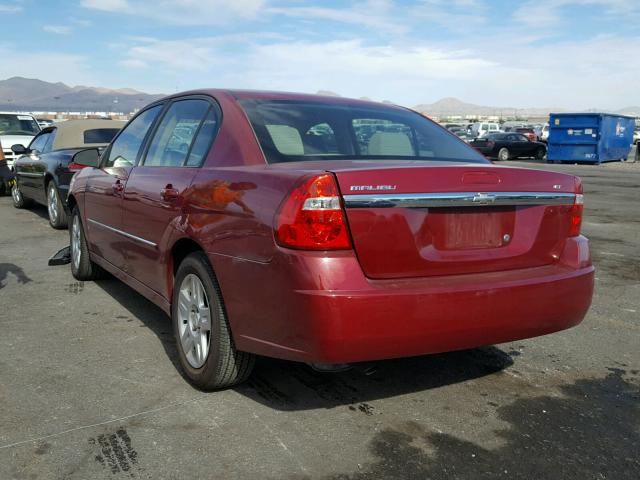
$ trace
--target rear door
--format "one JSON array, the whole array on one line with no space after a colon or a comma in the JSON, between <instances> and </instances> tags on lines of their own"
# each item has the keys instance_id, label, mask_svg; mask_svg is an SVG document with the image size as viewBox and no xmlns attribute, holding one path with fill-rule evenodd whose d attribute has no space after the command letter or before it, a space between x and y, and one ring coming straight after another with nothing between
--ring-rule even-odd
<instances>
[{"instance_id":1,"label":"rear door","mask_svg":"<svg viewBox=\"0 0 640 480\"><path fill-rule=\"evenodd\" d=\"M209 149L218 127L221 114L218 105L208 97L187 97L172 102L168 107L149 143L142 161L131 172L125 188L123 207L123 229L140 240L127 243L123 251L126 271L140 281L157 292L164 294L167 285L166 268L162 260L165 252L161 249L163 244L183 212L183 194L191 184Z\"/></svg>"},{"instance_id":2,"label":"rear door","mask_svg":"<svg viewBox=\"0 0 640 480\"><path fill-rule=\"evenodd\" d=\"M87 182L84 199L85 227L88 231L89 249L119 268L123 268L123 250L129 242L136 240L122 228L122 200L125 186L131 170L138 160L144 144L155 121L164 105L155 105L140 113L123 129L104 153L100 168L92 170Z\"/></svg>"}]
</instances>

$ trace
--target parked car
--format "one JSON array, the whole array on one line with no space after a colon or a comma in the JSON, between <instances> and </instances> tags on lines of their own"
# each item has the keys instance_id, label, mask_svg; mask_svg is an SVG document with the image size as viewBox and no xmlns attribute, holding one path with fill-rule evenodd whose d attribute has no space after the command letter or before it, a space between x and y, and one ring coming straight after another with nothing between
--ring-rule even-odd
<instances>
[{"instance_id":1,"label":"parked car","mask_svg":"<svg viewBox=\"0 0 640 480\"><path fill-rule=\"evenodd\" d=\"M14 177L7 164L7 160L4 156L1 143L0 144L0 197L6 194L10 191L12 182Z\"/></svg>"},{"instance_id":2,"label":"parked car","mask_svg":"<svg viewBox=\"0 0 640 480\"><path fill-rule=\"evenodd\" d=\"M515 133L518 133L523 135L529 139L529 140L534 142L538 140L538 137L535 132L533 128L529 127L519 127L515 129Z\"/></svg>"},{"instance_id":3,"label":"parked car","mask_svg":"<svg viewBox=\"0 0 640 480\"><path fill-rule=\"evenodd\" d=\"M481 138L477 138L469 142L471 146L487 157L494 158L504 161L517 158L526 157L534 157L538 159L543 159L546 154L546 148L545 144L531 140L523 135L518 133L493 133Z\"/></svg>"},{"instance_id":4,"label":"parked car","mask_svg":"<svg viewBox=\"0 0 640 480\"><path fill-rule=\"evenodd\" d=\"M13 145L13 152L22 156L15 161L15 182L12 189L13 205L17 208L27 208L33 201L47 206L50 225L55 229L66 228L67 222L66 199L71 178L82 166L71 162L72 157L77 151L91 147L105 147L125 123L121 121L101 120L70 120L44 129L32 140L27 148L21 145Z\"/></svg>"},{"instance_id":5,"label":"parked car","mask_svg":"<svg viewBox=\"0 0 640 480\"><path fill-rule=\"evenodd\" d=\"M634 129L633 139L633 143L637 145L640 143L640 126L636 126Z\"/></svg>"},{"instance_id":6,"label":"parked car","mask_svg":"<svg viewBox=\"0 0 640 480\"><path fill-rule=\"evenodd\" d=\"M36 120L38 124L42 129L46 127L52 126L54 123L54 121L50 119L42 118L36 118Z\"/></svg>"},{"instance_id":7,"label":"parked car","mask_svg":"<svg viewBox=\"0 0 640 480\"><path fill-rule=\"evenodd\" d=\"M10 148L15 144L28 145L31 141L41 130L37 122L33 116L27 114L23 114L4 112L0 112L0 141L3 146L3 152L9 168L12 172L14 167L14 162L17 156Z\"/></svg>"},{"instance_id":8,"label":"parked car","mask_svg":"<svg viewBox=\"0 0 640 480\"><path fill-rule=\"evenodd\" d=\"M580 235L583 197L579 178L562 173L495 166L463 142L420 114L400 107L336 97L266 92L205 90L166 97L141 110L114 139L101 156L91 149L76 153L73 162L91 166L74 175L69 193L71 271L77 280L95 279L105 269L162 308L172 319L179 360L187 378L201 389L222 388L246 379L257 354L336 368L352 363L462 349L540 335L568 328L582 321L591 301L594 273L586 239Z\"/></svg>"},{"instance_id":9,"label":"parked car","mask_svg":"<svg viewBox=\"0 0 640 480\"><path fill-rule=\"evenodd\" d=\"M482 122L478 122L480 123L473 124L471 128L471 132L474 137L482 137L490 133L500 132L500 126L498 123Z\"/></svg>"}]
</instances>

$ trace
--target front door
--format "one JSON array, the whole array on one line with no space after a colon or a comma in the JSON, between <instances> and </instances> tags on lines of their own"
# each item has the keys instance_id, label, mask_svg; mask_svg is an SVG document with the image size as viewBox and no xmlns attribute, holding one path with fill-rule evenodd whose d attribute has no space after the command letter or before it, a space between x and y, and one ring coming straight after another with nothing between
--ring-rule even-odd
<instances>
[{"instance_id":1,"label":"front door","mask_svg":"<svg viewBox=\"0 0 640 480\"><path fill-rule=\"evenodd\" d=\"M173 224L183 215L183 194L191 184L210 146L217 127L219 116L218 106L210 100L201 97L178 99L169 105L155 132L139 165L133 169L126 185L123 206L123 229L138 238L139 242L128 242L124 250L126 271L138 280L162 295L167 296L167 273L163 258L164 252L162 247L171 233Z\"/></svg>"},{"instance_id":2,"label":"front door","mask_svg":"<svg viewBox=\"0 0 640 480\"><path fill-rule=\"evenodd\" d=\"M25 197L35 199L38 201L43 201L41 190L44 183L44 178L45 172L38 168L40 161L40 156L44 150L52 133L47 131L41 133L35 137L29 145L30 153L22 157L19 162L15 161L16 179L19 188Z\"/></svg>"},{"instance_id":3,"label":"front door","mask_svg":"<svg viewBox=\"0 0 640 480\"><path fill-rule=\"evenodd\" d=\"M100 168L93 170L87 181L84 200L85 226L90 250L121 269L123 265L123 258L122 251L127 242L131 240L122 228L122 201L125 187L131 171L138 159L144 143L156 118L162 109L162 105L156 105L139 114L124 128L114 140L103 156Z\"/></svg>"}]
</instances>

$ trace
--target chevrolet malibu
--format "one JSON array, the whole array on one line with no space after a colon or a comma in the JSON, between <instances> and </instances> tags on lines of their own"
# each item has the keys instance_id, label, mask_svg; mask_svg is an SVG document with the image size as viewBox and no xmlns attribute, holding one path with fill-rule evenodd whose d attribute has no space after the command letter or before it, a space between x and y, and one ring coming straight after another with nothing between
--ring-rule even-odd
<instances>
[{"instance_id":1,"label":"chevrolet malibu","mask_svg":"<svg viewBox=\"0 0 640 480\"><path fill-rule=\"evenodd\" d=\"M464 142L421 115L396 106L332 97L266 92L205 90L174 95L152 104L136 114L99 157L97 149L78 152L72 161L87 166L75 175L69 192L71 269L77 280L94 279L108 271L163 309L171 317L181 365L192 383L202 389L224 388L248 378L257 354L298 361L329 369L344 364L449 351L537 336L578 325L591 305L594 271L586 238L579 234L584 203L580 179L566 174L493 165Z\"/></svg>"}]
</instances>

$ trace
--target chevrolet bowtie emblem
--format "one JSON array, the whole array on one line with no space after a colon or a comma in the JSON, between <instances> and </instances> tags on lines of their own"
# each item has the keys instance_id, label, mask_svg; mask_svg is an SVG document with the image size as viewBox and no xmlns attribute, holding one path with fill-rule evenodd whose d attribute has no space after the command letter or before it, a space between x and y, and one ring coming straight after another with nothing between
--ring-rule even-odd
<instances>
[{"instance_id":1,"label":"chevrolet bowtie emblem","mask_svg":"<svg viewBox=\"0 0 640 480\"><path fill-rule=\"evenodd\" d=\"M496 196L484 193L478 193L478 194L474 196L472 200L474 202L472 203L485 204L491 204L495 202L496 198Z\"/></svg>"}]
</instances>

